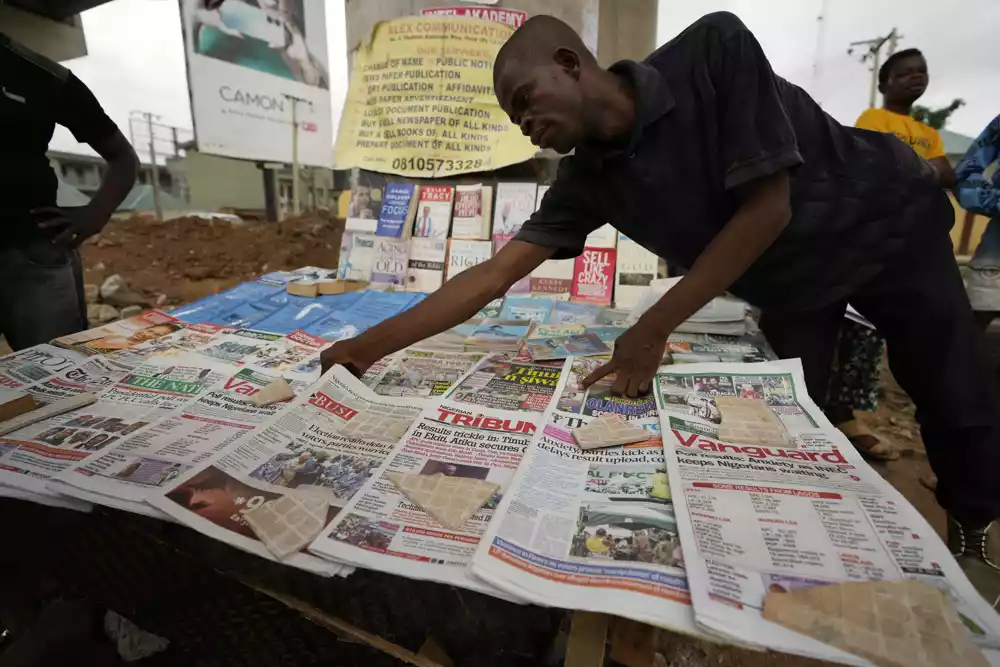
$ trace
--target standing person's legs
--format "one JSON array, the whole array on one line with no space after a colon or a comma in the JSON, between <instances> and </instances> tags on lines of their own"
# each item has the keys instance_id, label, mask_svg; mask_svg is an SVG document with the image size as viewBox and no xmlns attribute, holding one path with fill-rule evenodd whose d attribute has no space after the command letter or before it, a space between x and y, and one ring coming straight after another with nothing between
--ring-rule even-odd
<instances>
[{"instance_id":1,"label":"standing person's legs","mask_svg":"<svg viewBox=\"0 0 1000 667\"><path fill-rule=\"evenodd\" d=\"M81 266L76 252L54 247L47 240L23 245L0 248L3 283L0 287L0 328L15 351L83 330L86 326L86 316L83 296Z\"/></svg>"},{"instance_id":2,"label":"standing person's legs","mask_svg":"<svg viewBox=\"0 0 1000 667\"><path fill-rule=\"evenodd\" d=\"M856 418L856 411L872 411L876 410L884 341L878 333L866 326L845 318L842 325L826 405L826 414L832 423L844 434L860 453L877 460L894 460L899 458L899 453L890 443L881 441L870 429Z\"/></svg>"},{"instance_id":3,"label":"standing person's legs","mask_svg":"<svg viewBox=\"0 0 1000 667\"><path fill-rule=\"evenodd\" d=\"M780 359L797 358L801 359L808 392L815 403L822 407L826 398L832 360L847 303L842 302L816 311L804 312L763 311L760 318L760 329Z\"/></svg>"},{"instance_id":4,"label":"standing person's legs","mask_svg":"<svg viewBox=\"0 0 1000 667\"><path fill-rule=\"evenodd\" d=\"M915 242L884 271L852 297L852 302L886 338L890 367L897 381L914 401L929 461L939 480L936 493L939 502L949 513L949 542L976 586L992 603L1000 593L1000 576L987 555L987 534L992 521L1000 515L1000 414L995 383L983 362L980 333L966 294L948 237L942 233L919 243Z\"/></svg>"},{"instance_id":5,"label":"standing person's legs","mask_svg":"<svg viewBox=\"0 0 1000 667\"><path fill-rule=\"evenodd\" d=\"M854 410L872 411L876 408L879 371L884 341L875 331L861 324L845 318L841 328L826 406L826 414L835 425L854 419Z\"/></svg>"}]
</instances>

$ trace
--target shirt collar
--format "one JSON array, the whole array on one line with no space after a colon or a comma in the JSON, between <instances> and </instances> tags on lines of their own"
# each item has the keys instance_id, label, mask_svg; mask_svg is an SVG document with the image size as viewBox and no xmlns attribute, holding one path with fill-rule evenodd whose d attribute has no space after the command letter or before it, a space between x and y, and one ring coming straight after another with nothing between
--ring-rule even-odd
<instances>
[{"instance_id":1,"label":"shirt collar","mask_svg":"<svg viewBox=\"0 0 1000 667\"><path fill-rule=\"evenodd\" d=\"M622 60L610 66L608 70L626 81L633 91L635 102L635 117L627 145L624 149L609 150L590 147L585 144L581 146L582 151L577 151L596 161L616 157L622 154L633 155L645 129L669 111L675 106L675 100L666 81L655 68L647 64L629 60Z\"/></svg>"}]
</instances>

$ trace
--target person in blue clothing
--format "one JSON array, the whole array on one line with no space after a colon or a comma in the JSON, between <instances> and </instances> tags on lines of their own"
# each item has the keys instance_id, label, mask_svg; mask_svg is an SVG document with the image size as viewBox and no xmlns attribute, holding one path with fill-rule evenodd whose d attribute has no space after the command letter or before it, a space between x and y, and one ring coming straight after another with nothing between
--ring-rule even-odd
<instances>
[{"instance_id":1,"label":"person in blue clothing","mask_svg":"<svg viewBox=\"0 0 1000 667\"><path fill-rule=\"evenodd\" d=\"M957 183L953 191L960 205L968 211L985 216L990 219L970 263L966 279L967 292L972 306L981 325L985 328L1000 312L1000 169L995 170L989 180L985 174L989 166L1000 159L1000 114L986 127L969 148L955 169Z\"/></svg>"}]
</instances>

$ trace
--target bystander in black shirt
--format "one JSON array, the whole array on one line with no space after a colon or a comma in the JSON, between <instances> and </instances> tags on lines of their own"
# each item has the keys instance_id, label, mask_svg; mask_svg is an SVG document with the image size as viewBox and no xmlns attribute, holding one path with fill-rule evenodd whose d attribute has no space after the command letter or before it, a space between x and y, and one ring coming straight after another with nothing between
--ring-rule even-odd
<instances>
[{"instance_id":1,"label":"bystander in black shirt","mask_svg":"<svg viewBox=\"0 0 1000 667\"><path fill-rule=\"evenodd\" d=\"M587 234L607 221L655 254L688 269L740 206L734 189L756 179L788 169L790 177L792 220L778 239L730 290L762 308L798 310L818 308L844 298L879 272L889 257L905 245L913 230L926 228L935 220L950 219L935 212L950 205L938 185L932 168L893 136L843 126L823 111L805 91L774 74L758 42L748 28L731 13L714 13L703 18L640 63L624 60L609 68L631 87L636 101L635 122L626 147L616 150L583 145L561 162L556 180L537 211L522 227L517 239L557 250L556 259L580 255Z\"/></svg>"},{"instance_id":2,"label":"bystander in black shirt","mask_svg":"<svg viewBox=\"0 0 1000 667\"><path fill-rule=\"evenodd\" d=\"M40 236L36 221L30 215L31 210L39 207L56 205L57 178L46 155L56 123L67 127L79 142L91 144L111 136L118 130L89 89L66 68L39 55L21 48L5 35L0 34L0 156L0 245L24 242Z\"/></svg>"}]
</instances>

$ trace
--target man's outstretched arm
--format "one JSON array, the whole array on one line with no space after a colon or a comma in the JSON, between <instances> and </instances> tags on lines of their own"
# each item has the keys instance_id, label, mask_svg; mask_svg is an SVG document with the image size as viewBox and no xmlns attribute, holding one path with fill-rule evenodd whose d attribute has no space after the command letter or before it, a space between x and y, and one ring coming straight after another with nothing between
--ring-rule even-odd
<instances>
[{"instance_id":1,"label":"man's outstretched arm","mask_svg":"<svg viewBox=\"0 0 1000 667\"><path fill-rule=\"evenodd\" d=\"M465 322L492 300L504 294L518 280L524 277L555 253L553 249L513 239L488 261L467 270L447 282L425 300L413 308L385 321L354 338L338 342L321 352L322 371L326 372L333 365L343 365L356 375L361 376L368 367L380 358Z\"/></svg>"}]
</instances>

